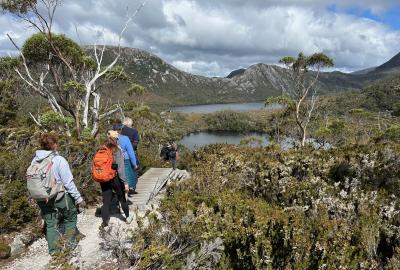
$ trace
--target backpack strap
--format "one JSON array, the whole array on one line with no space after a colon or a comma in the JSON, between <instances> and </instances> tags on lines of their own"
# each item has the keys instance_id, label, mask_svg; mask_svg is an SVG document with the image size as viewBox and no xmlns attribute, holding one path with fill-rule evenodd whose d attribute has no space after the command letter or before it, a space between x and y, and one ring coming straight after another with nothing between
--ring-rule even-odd
<instances>
[{"instance_id":1,"label":"backpack strap","mask_svg":"<svg viewBox=\"0 0 400 270\"><path fill-rule=\"evenodd\" d=\"M53 175L54 177L57 190L57 195L55 195L55 201L58 201L64 197L66 192L65 187L62 181L58 181L54 175ZM49 166L48 172L50 172L50 171L54 166L53 167L54 163L53 160L59 155L57 151L53 151L49 156L51 156L51 162ZM62 192L62 196L60 196L61 194Z\"/></svg>"}]
</instances>

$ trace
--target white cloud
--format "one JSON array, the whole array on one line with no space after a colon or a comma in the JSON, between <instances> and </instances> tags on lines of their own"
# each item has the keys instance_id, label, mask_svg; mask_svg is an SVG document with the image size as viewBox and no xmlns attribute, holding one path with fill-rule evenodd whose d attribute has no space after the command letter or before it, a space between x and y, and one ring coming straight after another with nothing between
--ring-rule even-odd
<instances>
[{"instance_id":1,"label":"white cloud","mask_svg":"<svg viewBox=\"0 0 400 270\"><path fill-rule=\"evenodd\" d=\"M204 61L181 61L177 60L179 61L174 61L173 60L172 65L181 70L190 73L198 74L202 74L210 77L223 75L231 71L223 68L215 61L208 62Z\"/></svg>"},{"instance_id":2,"label":"white cloud","mask_svg":"<svg viewBox=\"0 0 400 270\"><path fill-rule=\"evenodd\" d=\"M160 0L150 0L128 29L122 43L126 46L138 47L152 52L181 69L189 72L211 76L217 75L224 76L234 69L256 63L276 63L283 55L294 55L301 51L308 53L323 51L334 58L337 68L343 70L354 70L381 64L400 51L400 32L378 22L349 15L342 12L346 8L360 6L359 10L368 10L377 14L398 3L391 0L364 0L361 7L359 1L321 0ZM115 1L97 0L70 0L64 2L56 14L56 30L64 33L78 41L75 31L75 24L78 28L79 36L83 44L106 43L110 45L116 45L118 34L126 19L126 14L133 11L143 0L130 1L126 0ZM12 32L19 45L33 32L9 16L0 15L0 56L14 50L11 44L5 37L5 32ZM327 7L332 4L337 4L337 12L328 11Z\"/></svg>"},{"instance_id":3,"label":"white cloud","mask_svg":"<svg viewBox=\"0 0 400 270\"><path fill-rule=\"evenodd\" d=\"M244 12L239 14L221 9L209 10L194 3L183 0L167 2L163 10L173 26L160 37L159 42L166 44L173 44L202 51L206 53L224 54L229 56L242 55L259 55L261 61L267 59L277 62L280 57L289 54L295 54L302 51L308 54L323 51L335 59L339 67L347 67L354 68L378 65L385 59L397 53L399 49L400 33L392 30L388 27L377 22L344 14L336 14L325 11L315 11L311 8L289 7L270 7L262 10L254 9L248 9ZM181 18L186 24L173 23L176 17Z\"/></svg>"}]
</instances>

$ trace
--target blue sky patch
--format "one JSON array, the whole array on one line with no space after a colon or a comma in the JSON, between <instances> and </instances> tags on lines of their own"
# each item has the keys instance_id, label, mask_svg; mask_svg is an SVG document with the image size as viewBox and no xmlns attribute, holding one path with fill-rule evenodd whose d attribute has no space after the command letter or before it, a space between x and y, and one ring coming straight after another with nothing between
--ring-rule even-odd
<instances>
[{"instance_id":1,"label":"blue sky patch","mask_svg":"<svg viewBox=\"0 0 400 270\"><path fill-rule=\"evenodd\" d=\"M400 30L400 5L395 6L391 8L380 14L376 14L371 11L371 9L363 9L358 6L354 6L348 7L344 9L338 8L336 4L332 4L327 6L327 11L334 13L344 13L358 17L371 19L371 20L382 23L396 30Z\"/></svg>"}]
</instances>

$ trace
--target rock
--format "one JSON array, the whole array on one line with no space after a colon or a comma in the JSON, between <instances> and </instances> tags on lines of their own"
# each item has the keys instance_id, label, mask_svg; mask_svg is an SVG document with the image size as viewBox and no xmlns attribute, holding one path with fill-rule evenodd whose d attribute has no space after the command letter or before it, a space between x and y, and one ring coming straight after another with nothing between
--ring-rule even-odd
<instances>
[{"instance_id":1,"label":"rock","mask_svg":"<svg viewBox=\"0 0 400 270\"><path fill-rule=\"evenodd\" d=\"M24 241L24 236L20 235L17 235L14 239L12 243L10 244L11 250L11 256L19 255L25 251L25 245L23 239Z\"/></svg>"},{"instance_id":2,"label":"rock","mask_svg":"<svg viewBox=\"0 0 400 270\"><path fill-rule=\"evenodd\" d=\"M10 257L11 253L11 249L10 246L5 243L1 242L0 243L0 260L2 259L6 259Z\"/></svg>"}]
</instances>

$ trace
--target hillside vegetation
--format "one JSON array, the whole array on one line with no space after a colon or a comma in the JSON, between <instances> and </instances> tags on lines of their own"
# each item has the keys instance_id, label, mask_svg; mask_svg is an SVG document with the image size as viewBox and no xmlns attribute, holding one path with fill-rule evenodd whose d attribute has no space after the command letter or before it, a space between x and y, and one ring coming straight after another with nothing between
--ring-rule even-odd
<instances>
[{"instance_id":1,"label":"hillside vegetation","mask_svg":"<svg viewBox=\"0 0 400 270\"><path fill-rule=\"evenodd\" d=\"M188 104L199 104L216 103L239 102L260 101L269 96L280 95L284 91L291 87L290 76L286 69L273 65L261 64L263 63L253 65L245 69L234 71L225 78L209 78L191 74L181 71L154 55L142 50L130 48L124 48L120 59L120 63L126 70L129 77L144 86L157 96L154 103L173 104L177 105ZM369 82L381 79L393 72L393 66L361 75L347 74L339 72L326 72L321 74L318 86L320 93L325 94L329 94L363 88ZM106 55L110 60L116 53L116 48L108 47ZM314 75L311 71L310 78Z\"/></svg>"}]
</instances>

